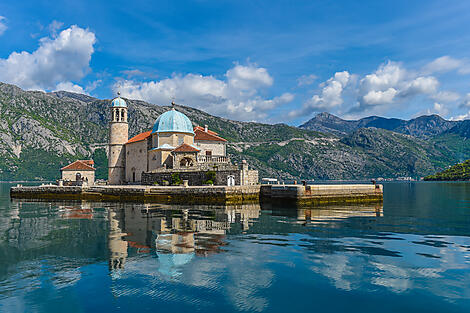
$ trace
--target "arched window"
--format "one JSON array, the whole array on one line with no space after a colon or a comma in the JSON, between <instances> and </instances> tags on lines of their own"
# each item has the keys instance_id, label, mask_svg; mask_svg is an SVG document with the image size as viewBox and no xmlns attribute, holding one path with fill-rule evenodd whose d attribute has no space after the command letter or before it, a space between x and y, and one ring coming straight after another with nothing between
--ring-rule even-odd
<instances>
[{"instance_id":1,"label":"arched window","mask_svg":"<svg viewBox=\"0 0 470 313\"><path fill-rule=\"evenodd\" d=\"M192 158L187 157L183 157L185 158L181 159L180 163L180 167L190 167L194 166L194 162Z\"/></svg>"}]
</instances>

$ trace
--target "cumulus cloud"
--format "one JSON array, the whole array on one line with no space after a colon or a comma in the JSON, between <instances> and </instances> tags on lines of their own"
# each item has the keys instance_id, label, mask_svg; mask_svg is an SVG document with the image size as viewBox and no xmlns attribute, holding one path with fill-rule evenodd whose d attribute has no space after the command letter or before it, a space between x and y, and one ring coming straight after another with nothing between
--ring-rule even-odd
<instances>
[{"instance_id":1,"label":"cumulus cloud","mask_svg":"<svg viewBox=\"0 0 470 313\"><path fill-rule=\"evenodd\" d=\"M289 93L270 99L266 99L260 95L261 91L273 84L273 79L266 69L252 64L245 66L237 64L226 72L225 79L219 79L213 76L206 76L194 74L181 75L176 74L169 78L154 81L142 82L126 79L117 81L113 87L114 91L119 90L123 96L133 99L138 99L157 104L169 104L173 99L178 103L185 104L202 109L212 114L244 120L264 120L272 109L292 101L294 96Z\"/></svg>"},{"instance_id":2,"label":"cumulus cloud","mask_svg":"<svg viewBox=\"0 0 470 313\"><path fill-rule=\"evenodd\" d=\"M85 93L84 89L80 86L71 82L62 82L58 84L57 85L54 91L65 91L77 93L85 94Z\"/></svg>"},{"instance_id":3,"label":"cumulus cloud","mask_svg":"<svg viewBox=\"0 0 470 313\"><path fill-rule=\"evenodd\" d=\"M314 83L314 81L318 78L316 75L312 74L308 75L304 75L300 76L297 80L297 84L299 87L304 86L310 85Z\"/></svg>"},{"instance_id":4,"label":"cumulus cloud","mask_svg":"<svg viewBox=\"0 0 470 313\"><path fill-rule=\"evenodd\" d=\"M0 16L0 36L6 31L7 27L5 23L6 19L4 16Z\"/></svg>"},{"instance_id":5,"label":"cumulus cloud","mask_svg":"<svg viewBox=\"0 0 470 313\"><path fill-rule=\"evenodd\" d=\"M235 89L240 90L253 92L256 88L270 86L273 84L273 78L270 76L265 68L260 68L253 66L248 66L236 65L236 66L228 70L226 74L227 79L229 85Z\"/></svg>"},{"instance_id":6,"label":"cumulus cloud","mask_svg":"<svg viewBox=\"0 0 470 313\"><path fill-rule=\"evenodd\" d=\"M337 72L333 77L318 85L318 90L313 90L314 95L304 103L300 109L289 111L288 117L293 118L312 115L310 113L323 111L336 112L340 114L345 114L351 118L361 116L365 111L369 114L374 112L379 114L391 109L395 110L398 106L413 102L417 99L420 103L426 100L432 100L433 105L427 109L423 109L422 113L431 112L441 114L449 114L449 105L461 99L460 94L452 91L440 90L440 81L431 73L440 73L452 70L460 71L464 68L465 62L446 56L435 60L419 70L408 70L401 63L389 61L382 64L374 71L361 77L347 72ZM467 106L465 101L461 106ZM470 100L468 100L468 107L470 107Z\"/></svg>"},{"instance_id":7,"label":"cumulus cloud","mask_svg":"<svg viewBox=\"0 0 470 313\"><path fill-rule=\"evenodd\" d=\"M289 117L294 118L307 115L320 110L330 110L342 104L343 102L342 94L344 89L348 84L351 80L351 76L349 72L345 71L341 72L338 72L332 77L318 86L322 88L319 95L315 95L310 99L304 103L302 108L299 110L295 110L288 113Z\"/></svg>"},{"instance_id":8,"label":"cumulus cloud","mask_svg":"<svg viewBox=\"0 0 470 313\"><path fill-rule=\"evenodd\" d=\"M5 59L0 59L0 80L9 83L17 85L25 89L48 90L52 90L57 89L58 84L78 80L85 76L90 70L89 65L94 48L93 46L96 40L94 33L74 25L62 31L54 38L42 38L38 49L31 53L25 51L12 53Z\"/></svg>"},{"instance_id":9,"label":"cumulus cloud","mask_svg":"<svg viewBox=\"0 0 470 313\"><path fill-rule=\"evenodd\" d=\"M439 83L438 79L432 76L422 74L407 70L399 63L389 61L383 64L373 73L367 75L359 81L359 85L357 91L357 101L358 105L352 108L351 111L358 112L364 111L383 106L410 100L414 97L419 95L423 95L431 97L436 96L438 91ZM440 96L441 100L446 96L450 99L451 93L444 94L443 92Z\"/></svg>"}]
</instances>

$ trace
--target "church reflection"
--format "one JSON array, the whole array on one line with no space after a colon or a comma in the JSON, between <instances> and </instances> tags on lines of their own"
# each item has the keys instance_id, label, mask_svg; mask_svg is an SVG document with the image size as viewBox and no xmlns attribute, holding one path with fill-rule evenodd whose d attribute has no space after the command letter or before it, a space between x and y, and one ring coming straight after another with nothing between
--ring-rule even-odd
<instances>
[{"instance_id":1,"label":"church reflection","mask_svg":"<svg viewBox=\"0 0 470 313\"><path fill-rule=\"evenodd\" d=\"M196 255L205 256L220 252L225 244L224 238L232 226L243 231L248 230L253 220L258 218L260 214L260 204L251 204L228 206L182 206L150 204L142 205L124 205L109 210L109 218L110 228L108 245L110 252L110 270L123 269L129 253L150 253L154 250L160 264L160 270L165 272L171 276L175 274L174 268L189 262Z\"/></svg>"}]
</instances>

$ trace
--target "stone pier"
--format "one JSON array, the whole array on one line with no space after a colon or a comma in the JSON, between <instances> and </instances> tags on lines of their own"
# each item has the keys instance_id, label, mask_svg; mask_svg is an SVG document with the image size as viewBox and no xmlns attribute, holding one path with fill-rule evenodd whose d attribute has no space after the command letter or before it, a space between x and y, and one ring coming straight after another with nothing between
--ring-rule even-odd
<instances>
[{"instance_id":1,"label":"stone pier","mask_svg":"<svg viewBox=\"0 0 470 313\"><path fill-rule=\"evenodd\" d=\"M383 185L370 185L340 185L331 185L258 185L236 186L148 186L136 185L114 186L58 186L54 185L32 186L23 187L23 186L12 187L10 191L11 198L58 200L78 200L101 201L132 202L149 202L165 204L237 204L262 201L279 203L288 202L303 206L312 206L332 204L363 203L383 202Z\"/></svg>"}]
</instances>

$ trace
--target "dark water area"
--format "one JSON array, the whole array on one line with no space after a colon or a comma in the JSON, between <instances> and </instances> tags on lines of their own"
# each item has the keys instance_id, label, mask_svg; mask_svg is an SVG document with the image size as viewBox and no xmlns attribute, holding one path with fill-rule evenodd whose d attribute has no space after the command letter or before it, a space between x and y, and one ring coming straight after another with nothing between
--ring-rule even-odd
<instances>
[{"instance_id":1,"label":"dark water area","mask_svg":"<svg viewBox=\"0 0 470 313\"><path fill-rule=\"evenodd\" d=\"M9 201L9 184L0 184L0 312L315 312L470 312L470 183L401 183L385 183L384 205L350 206L337 206L309 209L278 206L272 204L233 206L177 206L141 204Z\"/></svg>"}]
</instances>

